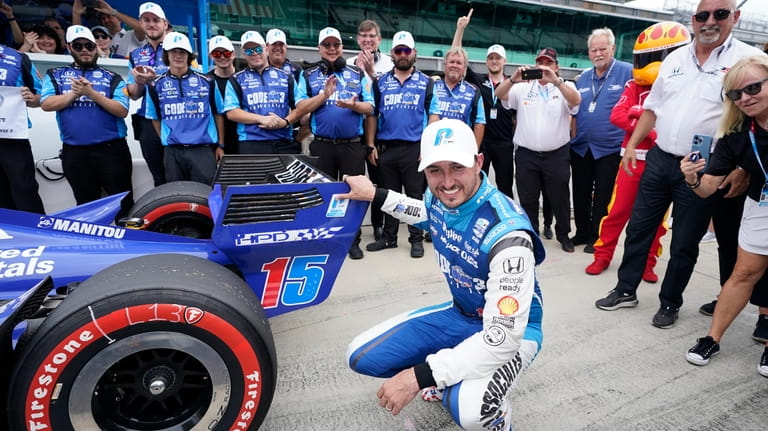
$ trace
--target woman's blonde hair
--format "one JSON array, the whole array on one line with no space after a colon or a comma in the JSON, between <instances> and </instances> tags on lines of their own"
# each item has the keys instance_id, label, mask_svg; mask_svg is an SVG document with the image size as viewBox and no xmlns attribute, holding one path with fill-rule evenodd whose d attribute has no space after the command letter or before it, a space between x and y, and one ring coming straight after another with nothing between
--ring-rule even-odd
<instances>
[{"instance_id":1,"label":"woman's blonde hair","mask_svg":"<svg viewBox=\"0 0 768 431\"><path fill-rule=\"evenodd\" d=\"M753 66L764 71L768 76L768 56L762 55L757 55L739 60L726 74L723 80L723 94L736 88L741 82L749 66ZM716 135L718 138L728 134L737 132L743 130L743 123L747 116L736 106L735 102L724 96L724 111Z\"/></svg>"}]
</instances>

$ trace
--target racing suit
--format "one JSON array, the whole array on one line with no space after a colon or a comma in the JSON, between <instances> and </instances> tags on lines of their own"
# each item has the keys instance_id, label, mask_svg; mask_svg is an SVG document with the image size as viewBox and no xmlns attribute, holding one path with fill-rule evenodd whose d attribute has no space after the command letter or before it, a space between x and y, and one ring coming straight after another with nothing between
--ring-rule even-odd
<instances>
[{"instance_id":1,"label":"racing suit","mask_svg":"<svg viewBox=\"0 0 768 431\"><path fill-rule=\"evenodd\" d=\"M450 302L426 307L396 316L357 336L348 347L347 358L351 368L360 373L377 377L390 377L405 369L413 366L420 388L435 386L444 390L443 405L460 427L470 430L508 430L511 426L510 392L519 376L532 362L542 345L542 298L533 267L543 261L545 253L524 212L517 204L490 184L483 173L483 181L475 196L457 208L447 208L427 190L424 201L415 200L395 192L378 189L374 201L383 201L382 210L408 223L431 231L439 266L445 277L453 298Z\"/></svg>"},{"instance_id":2,"label":"racing suit","mask_svg":"<svg viewBox=\"0 0 768 431\"><path fill-rule=\"evenodd\" d=\"M631 176L625 172L622 165L618 170L612 194L607 209L607 214L600 222L597 240L594 244L594 259L611 261L620 236L629 219L639 187L640 179L645 169L645 155L655 144L656 133L653 129L650 134L639 143L635 151L637 158L636 166ZM634 80L629 80L626 85L623 93L611 112L610 121L616 126L626 131L620 153L622 157L628 141L637 124L639 117L642 112L642 105L650 90L650 86L645 87L637 84ZM662 251L660 239L667 231L663 221L658 228L650 248L645 268L653 269Z\"/></svg>"}]
</instances>

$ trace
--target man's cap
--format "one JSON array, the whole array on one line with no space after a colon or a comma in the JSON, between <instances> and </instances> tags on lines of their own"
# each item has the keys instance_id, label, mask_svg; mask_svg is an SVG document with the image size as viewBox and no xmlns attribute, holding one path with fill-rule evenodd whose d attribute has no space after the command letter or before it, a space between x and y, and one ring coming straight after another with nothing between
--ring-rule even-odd
<instances>
[{"instance_id":1,"label":"man's cap","mask_svg":"<svg viewBox=\"0 0 768 431\"><path fill-rule=\"evenodd\" d=\"M66 35L66 42L71 43L75 40L79 38L84 38L90 41L95 43L95 39L90 29L81 25L72 25L67 28Z\"/></svg>"},{"instance_id":2,"label":"man's cap","mask_svg":"<svg viewBox=\"0 0 768 431\"><path fill-rule=\"evenodd\" d=\"M169 51L173 49L179 48L184 50L191 54L194 54L189 40L185 34L177 32L169 32L165 37L163 41L162 46L164 51Z\"/></svg>"},{"instance_id":3,"label":"man's cap","mask_svg":"<svg viewBox=\"0 0 768 431\"><path fill-rule=\"evenodd\" d=\"M338 30L332 27L326 27L319 32L318 40L318 44L321 44L326 38L333 37L337 39L341 42L342 40L341 36Z\"/></svg>"},{"instance_id":4,"label":"man's cap","mask_svg":"<svg viewBox=\"0 0 768 431\"><path fill-rule=\"evenodd\" d=\"M455 119L442 119L429 124L424 130L420 142L421 160L418 167L419 173L433 163L446 161L455 162L467 167L475 166L475 157L478 153L475 135L470 127L462 121Z\"/></svg>"},{"instance_id":5,"label":"man's cap","mask_svg":"<svg viewBox=\"0 0 768 431\"><path fill-rule=\"evenodd\" d=\"M551 60L556 63L558 63L557 56L557 52L554 48L549 47L542 49L537 55L535 60L538 61L540 58L545 57Z\"/></svg>"},{"instance_id":6,"label":"man's cap","mask_svg":"<svg viewBox=\"0 0 768 431\"><path fill-rule=\"evenodd\" d=\"M259 32L251 30L246 32L242 34L240 41L243 47L248 43L254 43L262 46L266 46L266 42Z\"/></svg>"},{"instance_id":7,"label":"man's cap","mask_svg":"<svg viewBox=\"0 0 768 431\"><path fill-rule=\"evenodd\" d=\"M268 31L266 35L266 42L268 45L277 42L281 42L287 45L287 41L285 33L279 29L273 28Z\"/></svg>"},{"instance_id":8,"label":"man's cap","mask_svg":"<svg viewBox=\"0 0 768 431\"><path fill-rule=\"evenodd\" d=\"M405 46L412 49L415 48L415 42L413 37L411 33L407 31L398 31L393 37L392 47Z\"/></svg>"},{"instance_id":9,"label":"man's cap","mask_svg":"<svg viewBox=\"0 0 768 431\"><path fill-rule=\"evenodd\" d=\"M91 31L92 33L101 32L111 37L111 34L107 28L103 26L95 26L91 28Z\"/></svg>"},{"instance_id":10,"label":"man's cap","mask_svg":"<svg viewBox=\"0 0 768 431\"><path fill-rule=\"evenodd\" d=\"M502 45L496 44L489 46L486 56L487 57L493 53L497 54L503 58L504 59L506 59L506 53L505 49Z\"/></svg>"},{"instance_id":11,"label":"man's cap","mask_svg":"<svg viewBox=\"0 0 768 431\"><path fill-rule=\"evenodd\" d=\"M146 2L141 4L139 8L139 17L146 13L151 13L164 20L166 20L165 14L162 8L158 4L151 2Z\"/></svg>"},{"instance_id":12,"label":"man's cap","mask_svg":"<svg viewBox=\"0 0 768 431\"><path fill-rule=\"evenodd\" d=\"M219 35L212 37L209 41L209 48L208 53L212 52L216 49L220 48L229 51L234 51L234 47L231 41L225 36Z\"/></svg>"}]
</instances>

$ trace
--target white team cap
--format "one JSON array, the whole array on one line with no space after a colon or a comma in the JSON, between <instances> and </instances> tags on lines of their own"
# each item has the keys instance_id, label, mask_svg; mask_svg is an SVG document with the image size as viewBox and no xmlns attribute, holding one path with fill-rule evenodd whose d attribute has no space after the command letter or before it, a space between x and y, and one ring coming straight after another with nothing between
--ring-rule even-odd
<instances>
[{"instance_id":1,"label":"white team cap","mask_svg":"<svg viewBox=\"0 0 768 431\"><path fill-rule=\"evenodd\" d=\"M224 49L228 51L234 51L234 47L231 41L225 36L217 35L209 40L209 53L214 51L214 50L219 48Z\"/></svg>"},{"instance_id":2,"label":"white team cap","mask_svg":"<svg viewBox=\"0 0 768 431\"><path fill-rule=\"evenodd\" d=\"M399 46L405 46L412 49L415 48L415 42L413 37L411 33L407 31L401 31L396 33L393 37L393 41L392 46L393 48Z\"/></svg>"},{"instance_id":3,"label":"white team cap","mask_svg":"<svg viewBox=\"0 0 768 431\"><path fill-rule=\"evenodd\" d=\"M263 37L256 31L248 31L242 34L240 41L243 47L248 43L254 43L258 45L265 46L267 45Z\"/></svg>"},{"instance_id":4,"label":"white team cap","mask_svg":"<svg viewBox=\"0 0 768 431\"><path fill-rule=\"evenodd\" d=\"M72 25L67 28L66 35L66 42L71 43L75 40L79 38L84 38L90 41L95 43L95 39L90 29L86 27L79 25Z\"/></svg>"},{"instance_id":5,"label":"white team cap","mask_svg":"<svg viewBox=\"0 0 768 431\"><path fill-rule=\"evenodd\" d=\"M330 27L326 27L320 31L318 39L318 44L320 44L326 39L330 37L337 38L341 43L342 39L338 30L334 28Z\"/></svg>"},{"instance_id":6,"label":"white team cap","mask_svg":"<svg viewBox=\"0 0 768 431\"><path fill-rule=\"evenodd\" d=\"M165 14L162 8L158 4L151 2L146 2L141 4L139 10L139 17L146 13L151 13L164 20L166 20Z\"/></svg>"},{"instance_id":7,"label":"white team cap","mask_svg":"<svg viewBox=\"0 0 768 431\"><path fill-rule=\"evenodd\" d=\"M162 46L164 51L169 51L173 49L179 48L184 50L191 54L194 54L189 40L185 34L177 32L169 32L165 37L163 41Z\"/></svg>"},{"instance_id":8,"label":"white team cap","mask_svg":"<svg viewBox=\"0 0 768 431\"><path fill-rule=\"evenodd\" d=\"M268 45L277 42L281 42L287 45L287 41L285 33L279 29L273 28L268 31L266 35L266 42Z\"/></svg>"},{"instance_id":9,"label":"white team cap","mask_svg":"<svg viewBox=\"0 0 768 431\"><path fill-rule=\"evenodd\" d=\"M421 159L418 168L419 173L433 163L445 161L455 162L467 167L475 166L475 157L478 153L475 135L470 127L462 121L455 119L441 119L428 125L423 132L420 145Z\"/></svg>"},{"instance_id":10,"label":"white team cap","mask_svg":"<svg viewBox=\"0 0 768 431\"><path fill-rule=\"evenodd\" d=\"M492 45L488 48L486 57L493 53L497 54L503 58L504 59L506 59L506 53L505 48L501 45L497 44L493 44L495 45Z\"/></svg>"}]
</instances>

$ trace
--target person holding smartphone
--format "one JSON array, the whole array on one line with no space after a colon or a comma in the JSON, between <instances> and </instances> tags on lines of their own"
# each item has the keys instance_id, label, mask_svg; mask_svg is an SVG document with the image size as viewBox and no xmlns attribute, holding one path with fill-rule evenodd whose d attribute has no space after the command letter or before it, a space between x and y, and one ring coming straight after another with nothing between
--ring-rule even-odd
<instances>
[{"instance_id":1,"label":"person holding smartphone","mask_svg":"<svg viewBox=\"0 0 768 431\"><path fill-rule=\"evenodd\" d=\"M581 96L572 82L566 82L558 75L559 69L556 49L544 47L535 58L536 67L520 66L511 76L496 87L496 93L505 108L517 110L517 124L514 135L514 142L517 147L515 158L515 177L520 203L526 212L535 231L539 233L539 199L545 189L556 220L555 233L563 251L570 253L574 252L574 245L569 237L570 227L570 171L568 142L570 138L571 116L578 112Z\"/></svg>"},{"instance_id":2,"label":"person holding smartphone","mask_svg":"<svg viewBox=\"0 0 768 431\"><path fill-rule=\"evenodd\" d=\"M719 343L725 331L749 300L758 305L765 304L768 297L768 283L758 283L768 268L768 83L768 56L760 55L742 59L733 66L725 76L723 87L726 98L724 112L716 135L721 137L707 161L694 151L681 160L680 168L687 186L700 197L705 198L715 193L732 170L740 166L749 173L750 179L738 237L738 254L734 270L722 288L707 336L698 339L696 344L686 353L686 359L694 365L706 365L714 354L719 353ZM758 373L768 378L768 340L758 366ZM761 315L767 309L761 306Z\"/></svg>"}]
</instances>

